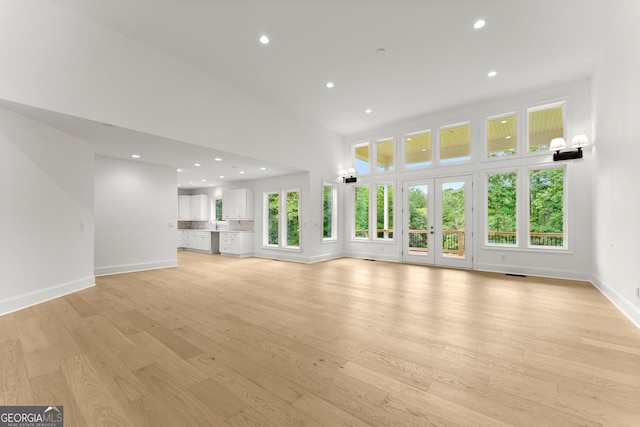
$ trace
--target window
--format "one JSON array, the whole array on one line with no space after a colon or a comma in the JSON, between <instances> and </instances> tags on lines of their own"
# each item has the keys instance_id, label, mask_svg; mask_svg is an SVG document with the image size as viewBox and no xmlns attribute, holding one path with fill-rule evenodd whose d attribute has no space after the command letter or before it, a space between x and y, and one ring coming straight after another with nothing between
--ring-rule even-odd
<instances>
[{"instance_id":1,"label":"window","mask_svg":"<svg viewBox=\"0 0 640 427\"><path fill-rule=\"evenodd\" d=\"M394 171L394 142L393 138L387 138L376 141L377 153L377 172Z\"/></svg>"},{"instance_id":2,"label":"window","mask_svg":"<svg viewBox=\"0 0 640 427\"><path fill-rule=\"evenodd\" d=\"M506 173L487 174L487 230L486 243L492 245L517 245L517 236L516 232L517 226L517 172L504 172Z\"/></svg>"},{"instance_id":3,"label":"window","mask_svg":"<svg viewBox=\"0 0 640 427\"><path fill-rule=\"evenodd\" d=\"M300 243L299 214L299 193L296 191L285 192L286 196L287 221L286 228L287 233L286 238L286 246L290 248L298 248Z\"/></svg>"},{"instance_id":4,"label":"window","mask_svg":"<svg viewBox=\"0 0 640 427\"><path fill-rule=\"evenodd\" d=\"M364 143L360 143L353 146L353 163L358 174L366 174L370 173L370 162L369 145L369 141Z\"/></svg>"},{"instance_id":5,"label":"window","mask_svg":"<svg viewBox=\"0 0 640 427\"><path fill-rule=\"evenodd\" d=\"M394 193L392 184L378 184L376 187L376 206L377 228L375 235L377 239L393 239L394 209L393 210Z\"/></svg>"},{"instance_id":6,"label":"window","mask_svg":"<svg viewBox=\"0 0 640 427\"><path fill-rule=\"evenodd\" d=\"M565 203L564 178L564 168L551 168L529 170L529 245L533 247L557 247L564 248L566 243L564 223Z\"/></svg>"},{"instance_id":7,"label":"window","mask_svg":"<svg viewBox=\"0 0 640 427\"><path fill-rule=\"evenodd\" d=\"M411 168L431 165L431 153L432 149L431 134L430 130L427 130L405 135L404 145L405 161L405 168Z\"/></svg>"},{"instance_id":8,"label":"window","mask_svg":"<svg viewBox=\"0 0 640 427\"><path fill-rule=\"evenodd\" d=\"M323 240L333 240L337 239L337 190L335 185L331 184L323 184Z\"/></svg>"},{"instance_id":9,"label":"window","mask_svg":"<svg viewBox=\"0 0 640 427\"><path fill-rule=\"evenodd\" d=\"M527 124L528 134L528 152L547 151L551 140L558 137L564 137L564 102L550 105L528 109L528 120Z\"/></svg>"},{"instance_id":10,"label":"window","mask_svg":"<svg viewBox=\"0 0 640 427\"><path fill-rule=\"evenodd\" d=\"M369 185L356 185L354 188L354 238L369 238Z\"/></svg>"},{"instance_id":11,"label":"window","mask_svg":"<svg viewBox=\"0 0 640 427\"><path fill-rule=\"evenodd\" d=\"M214 213L213 218L217 221L223 221L223 201L220 197L219 199L214 199Z\"/></svg>"},{"instance_id":12,"label":"window","mask_svg":"<svg viewBox=\"0 0 640 427\"><path fill-rule=\"evenodd\" d=\"M266 221L266 226L264 227L266 234L264 241L266 246L279 246L279 209L280 211L279 202L280 198L278 193L267 193L265 196L265 211L267 212Z\"/></svg>"},{"instance_id":13,"label":"window","mask_svg":"<svg viewBox=\"0 0 640 427\"><path fill-rule=\"evenodd\" d=\"M470 124L462 124L441 128L440 131L440 163L446 163L469 160L470 160Z\"/></svg>"},{"instance_id":14,"label":"window","mask_svg":"<svg viewBox=\"0 0 640 427\"><path fill-rule=\"evenodd\" d=\"M294 249L299 248L300 244L299 209L299 191L283 191L279 192L265 193L264 198L264 207L266 214L264 218L264 227L263 244L270 247Z\"/></svg>"},{"instance_id":15,"label":"window","mask_svg":"<svg viewBox=\"0 0 640 427\"><path fill-rule=\"evenodd\" d=\"M514 114L499 117L487 119L487 158L508 156L517 154L517 116Z\"/></svg>"}]
</instances>

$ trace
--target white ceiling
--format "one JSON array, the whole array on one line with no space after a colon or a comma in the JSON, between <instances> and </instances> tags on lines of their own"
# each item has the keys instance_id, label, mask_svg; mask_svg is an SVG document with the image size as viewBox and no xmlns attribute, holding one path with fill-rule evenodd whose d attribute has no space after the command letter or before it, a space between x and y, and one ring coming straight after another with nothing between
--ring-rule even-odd
<instances>
[{"instance_id":1,"label":"white ceiling","mask_svg":"<svg viewBox=\"0 0 640 427\"><path fill-rule=\"evenodd\" d=\"M274 0L52 0L63 6L137 41L197 67L254 95L319 124L341 135L351 135L406 119L478 101L570 81L590 75L620 4L619 0ZM477 18L486 19L487 25L478 31L472 28ZM272 42L265 46L258 44L258 37L267 34ZM91 125L85 136L105 130ZM329 80L336 84L332 90L324 86ZM497 70L497 76L489 79L487 72ZM371 114L364 114L367 108L374 110ZM385 54L376 53L382 47Z\"/></svg>"}]
</instances>

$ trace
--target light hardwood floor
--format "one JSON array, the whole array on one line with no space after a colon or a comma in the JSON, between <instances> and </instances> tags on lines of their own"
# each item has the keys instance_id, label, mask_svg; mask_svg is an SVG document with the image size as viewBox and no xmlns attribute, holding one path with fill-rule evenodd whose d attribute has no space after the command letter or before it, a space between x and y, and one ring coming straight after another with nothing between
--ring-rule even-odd
<instances>
[{"instance_id":1,"label":"light hardwood floor","mask_svg":"<svg viewBox=\"0 0 640 427\"><path fill-rule=\"evenodd\" d=\"M178 268L100 277L96 287L0 317L1 405L64 405L66 426L124 426L291 425L490 426L511 425L534 426L640 426L640 332L590 284L350 259L307 265L252 258L242 260L180 251Z\"/></svg>"}]
</instances>

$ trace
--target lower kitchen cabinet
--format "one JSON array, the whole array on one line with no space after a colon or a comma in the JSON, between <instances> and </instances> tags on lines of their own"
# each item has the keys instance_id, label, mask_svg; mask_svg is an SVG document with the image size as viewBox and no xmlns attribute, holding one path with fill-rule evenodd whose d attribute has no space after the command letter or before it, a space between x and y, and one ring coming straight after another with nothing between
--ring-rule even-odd
<instances>
[{"instance_id":1,"label":"lower kitchen cabinet","mask_svg":"<svg viewBox=\"0 0 640 427\"><path fill-rule=\"evenodd\" d=\"M217 233L209 231L187 230L178 230L178 248L198 251L210 253L218 253L218 238Z\"/></svg>"},{"instance_id":2,"label":"lower kitchen cabinet","mask_svg":"<svg viewBox=\"0 0 640 427\"><path fill-rule=\"evenodd\" d=\"M228 255L240 257L249 256L253 254L253 244L254 234L250 232L239 232L228 231L224 232L220 232L220 253L223 255Z\"/></svg>"}]
</instances>

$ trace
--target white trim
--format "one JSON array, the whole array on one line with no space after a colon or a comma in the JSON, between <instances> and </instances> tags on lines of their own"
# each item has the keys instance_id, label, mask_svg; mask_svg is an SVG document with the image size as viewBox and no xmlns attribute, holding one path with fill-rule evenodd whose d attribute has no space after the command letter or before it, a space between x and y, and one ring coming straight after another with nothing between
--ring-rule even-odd
<instances>
[{"instance_id":1,"label":"white trim","mask_svg":"<svg viewBox=\"0 0 640 427\"><path fill-rule=\"evenodd\" d=\"M640 329L640 309L614 289L603 281L598 277L594 276L592 283L609 301L633 323L636 327Z\"/></svg>"},{"instance_id":2,"label":"white trim","mask_svg":"<svg viewBox=\"0 0 640 427\"><path fill-rule=\"evenodd\" d=\"M45 302L85 289L95 286L95 276L89 276L69 282L51 286L22 294L13 296L0 300L0 315L3 315Z\"/></svg>"},{"instance_id":3,"label":"white trim","mask_svg":"<svg viewBox=\"0 0 640 427\"><path fill-rule=\"evenodd\" d=\"M168 260L156 261L149 262L126 264L100 267L94 268L94 274L97 276L126 273L141 271L158 269L175 267L178 265L176 259L172 259Z\"/></svg>"}]
</instances>

